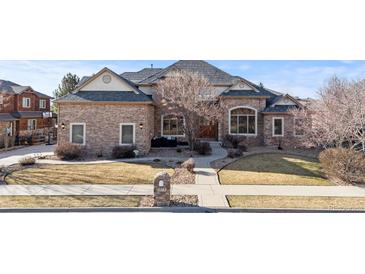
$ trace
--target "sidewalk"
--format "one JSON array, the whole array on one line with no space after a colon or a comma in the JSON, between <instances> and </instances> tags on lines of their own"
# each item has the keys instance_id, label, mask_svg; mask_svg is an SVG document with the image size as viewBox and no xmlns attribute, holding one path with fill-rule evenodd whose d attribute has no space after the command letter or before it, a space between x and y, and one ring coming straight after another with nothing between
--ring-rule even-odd
<instances>
[{"instance_id":1,"label":"sidewalk","mask_svg":"<svg viewBox=\"0 0 365 274\"><path fill-rule=\"evenodd\" d=\"M50 145L40 144L42 145L37 145L29 146L18 149L2 152L0 154L0 166L7 166L18 163L18 161L22 158L29 156L33 157L37 155L37 154L48 155L52 155L55 149L56 145Z\"/></svg>"}]
</instances>

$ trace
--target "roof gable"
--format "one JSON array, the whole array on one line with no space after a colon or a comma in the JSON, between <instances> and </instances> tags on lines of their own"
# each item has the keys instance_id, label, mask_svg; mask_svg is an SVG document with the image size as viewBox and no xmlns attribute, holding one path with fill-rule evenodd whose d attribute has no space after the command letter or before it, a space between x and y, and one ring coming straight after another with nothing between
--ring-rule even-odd
<instances>
[{"instance_id":1,"label":"roof gable","mask_svg":"<svg viewBox=\"0 0 365 274\"><path fill-rule=\"evenodd\" d=\"M76 91L121 91L133 92L137 94L140 92L135 85L126 79L107 68L104 68L94 75L86 79L77 87Z\"/></svg>"},{"instance_id":2,"label":"roof gable","mask_svg":"<svg viewBox=\"0 0 365 274\"><path fill-rule=\"evenodd\" d=\"M272 107L279 106L302 106L302 104L297 100L288 94L286 94L281 96L275 97L275 99L271 102L270 106Z\"/></svg>"}]
</instances>

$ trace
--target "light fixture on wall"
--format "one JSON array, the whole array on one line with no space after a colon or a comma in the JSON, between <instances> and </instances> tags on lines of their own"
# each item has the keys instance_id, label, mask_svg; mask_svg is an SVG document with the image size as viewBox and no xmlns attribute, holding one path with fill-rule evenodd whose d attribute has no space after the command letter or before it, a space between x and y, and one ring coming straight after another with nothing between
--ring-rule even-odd
<instances>
[{"instance_id":1,"label":"light fixture on wall","mask_svg":"<svg viewBox=\"0 0 365 274\"><path fill-rule=\"evenodd\" d=\"M144 125L142 124L144 123L140 123L139 126L139 127L142 131Z\"/></svg>"},{"instance_id":2,"label":"light fixture on wall","mask_svg":"<svg viewBox=\"0 0 365 274\"><path fill-rule=\"evenodd\" d=\"M64 130L65 128L65 124L63 123L61 123L61 129Z\"/></svg>"}]
</instances>

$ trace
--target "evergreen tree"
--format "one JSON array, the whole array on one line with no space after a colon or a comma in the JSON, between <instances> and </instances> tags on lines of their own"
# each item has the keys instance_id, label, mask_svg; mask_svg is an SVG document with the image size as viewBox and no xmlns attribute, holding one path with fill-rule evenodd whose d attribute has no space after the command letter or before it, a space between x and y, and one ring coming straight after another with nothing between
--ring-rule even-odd
<instances>
[{"instance_id":1,"label":"evergreen tree","mask_svg":"<svg viewBox=\"0 0 365 274\"><path fill-rule=\"evenodd\" d=\"M54 92L54 97L57 98L68 94L75 90L76 86L79 82L80 81L79 77L75 74L69 73L67 73L63 78L61 82L58 86L58 87Z\"/></svg>"}]
</instances>

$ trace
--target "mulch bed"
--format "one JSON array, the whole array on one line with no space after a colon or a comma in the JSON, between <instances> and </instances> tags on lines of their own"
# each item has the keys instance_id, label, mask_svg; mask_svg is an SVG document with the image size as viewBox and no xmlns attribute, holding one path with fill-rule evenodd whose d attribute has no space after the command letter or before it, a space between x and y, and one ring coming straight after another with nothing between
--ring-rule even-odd
<instances>
[{"instance_id":1,"label":"mulch bed","mask_svg":"<svg viewBox=\"0 0 365 274\"><path fill-rule=\"evenodd\" d=\"M197 207L198 205L198 197L195 195L172 195L171 198L170 207ZM154 201L153 196L143 196L139 204L139 207L153 207Z\"/></svg>"}]
</instances>

